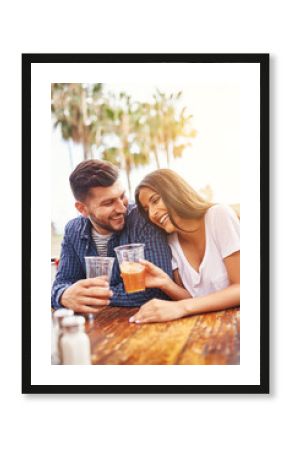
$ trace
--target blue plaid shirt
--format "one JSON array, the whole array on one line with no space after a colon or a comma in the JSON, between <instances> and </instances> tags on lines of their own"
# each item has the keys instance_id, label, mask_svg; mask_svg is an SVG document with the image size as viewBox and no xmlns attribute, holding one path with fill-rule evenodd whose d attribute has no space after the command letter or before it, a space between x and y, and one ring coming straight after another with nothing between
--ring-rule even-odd
<instances>
[{"instance_id":1,"label":"blue plaid shirt","mask_svg":"<svg viewBox=\"0 0 290 450\"><path fill-rule=\"evenodd\" d=\"M57 309L61 307L59 301L64 290L77 281L86 278L85 263L85 256L98 256L97 250L91 236L91 224L88 218L79 217L70 221L65 228L65 233L62 245L60 260L57 273L52 288L51 304L52 308ZM125 228L120 232L113 233L108 243L107 255L116 257L114 250L115 246L124 245L130 243L145 243L145 258L159 267L172 278L171 255L171 251L167 243L166 235L144 219L140 214L136 206L134 206L127 215ZM169 299L160 289L147 289L143 292L128 294L125 292L122 280L120 276L119 266L116 258L113 268L111 282L111 289L114 294L111 300L111 305L120 306L139 306L151 299L155 297L163 299Z\"/></svg>"}]
</instances>

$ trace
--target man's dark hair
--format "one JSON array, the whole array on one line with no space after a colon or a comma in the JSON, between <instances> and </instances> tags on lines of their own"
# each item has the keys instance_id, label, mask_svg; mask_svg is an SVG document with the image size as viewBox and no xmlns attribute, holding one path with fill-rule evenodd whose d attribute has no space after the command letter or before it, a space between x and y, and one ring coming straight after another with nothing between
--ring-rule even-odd
<instances>
[{"instance_id":1,"label":"man's dark hair","mask_svg":"<svg viewBox=\"0 0 290 450\"><path fill-rule=\"evenodd\" d=\"M114 184L118 178L119 174L118 168L109 162L100 160L93 159L95 160L88 160L84 161L77 165L77 166L71 174L69 178L71 189L76 200L84 201L88 195L91 188L98 187L108 187Z\"/></svg>"}]
</instances>

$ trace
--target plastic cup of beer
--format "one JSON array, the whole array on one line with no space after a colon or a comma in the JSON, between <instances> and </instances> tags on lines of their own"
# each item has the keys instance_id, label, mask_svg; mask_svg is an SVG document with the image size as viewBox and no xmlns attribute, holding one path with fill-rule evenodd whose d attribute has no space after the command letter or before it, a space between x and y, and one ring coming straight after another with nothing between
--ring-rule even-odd
<instances>
[{"instance_id":1,"label":"plastic cup of beer","mask_svg":"<svg viewBox=\"0 0 290 450\"><path fill-rule=\"evenodd\" d=\"M106 276L109 283L111 278L112 270L115 258L111 257L89 256L85 257L86 271L86 278L92 278L102 276Z\"/></svg>"},{"instance_id":2,"label":"plastic cup of beer","mask_svg":"<svg viewBox=\"0 0 290 450\"><path fill-rule=\"evenodd\" d=\"M145 244L129 244L114 248L115 252L116 252L125 289L128 294L146 290L145 289L145 268L139 261L140 259L144 259L144 250Z\"/></svg>"}]
</instances>

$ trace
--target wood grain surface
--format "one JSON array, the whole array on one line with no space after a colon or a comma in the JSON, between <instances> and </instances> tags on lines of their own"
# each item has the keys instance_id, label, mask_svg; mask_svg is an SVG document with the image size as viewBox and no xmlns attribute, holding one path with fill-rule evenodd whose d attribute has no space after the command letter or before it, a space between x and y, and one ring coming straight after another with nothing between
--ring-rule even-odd
<instances>
[{"instance_id":1,"label":"wood grain surface","mask_svg":"<svg viewBox=\"0 0 290 450\"><path fill-rule=\"evenodd\" d=\"M240 364L240 313L239 308L218 312L193 316L169 322L146 324L128 323L129 318L138 311L138 308L106 307L100 307L94 319L86 322L86 330L91 340L92 364L127 365L231 365Z\"/></svg>"}]
</instances>

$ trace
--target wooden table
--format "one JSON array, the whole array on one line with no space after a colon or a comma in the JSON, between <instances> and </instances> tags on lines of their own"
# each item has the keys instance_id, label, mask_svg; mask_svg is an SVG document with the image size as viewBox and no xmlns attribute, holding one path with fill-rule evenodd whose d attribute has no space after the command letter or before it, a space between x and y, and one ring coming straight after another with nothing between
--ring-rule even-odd
<instances>
[{"instance_id":1,"label":"wooden table","mask_svg":"<svg viewBox=\"0 0 290 450\"><path fill-rule=\"evenodd\" d=\"M240 313L239 308L218 312L192 316L169 322L149 324L132 324L128 322L129 317L138 311L138 308L108 307L100 307L98 312L94 319L86 322L86 330L90 338L93 364L128 365L168 365L172 364L179 365L229 365L240 364Z\"/></svg>"}]
</instances>

